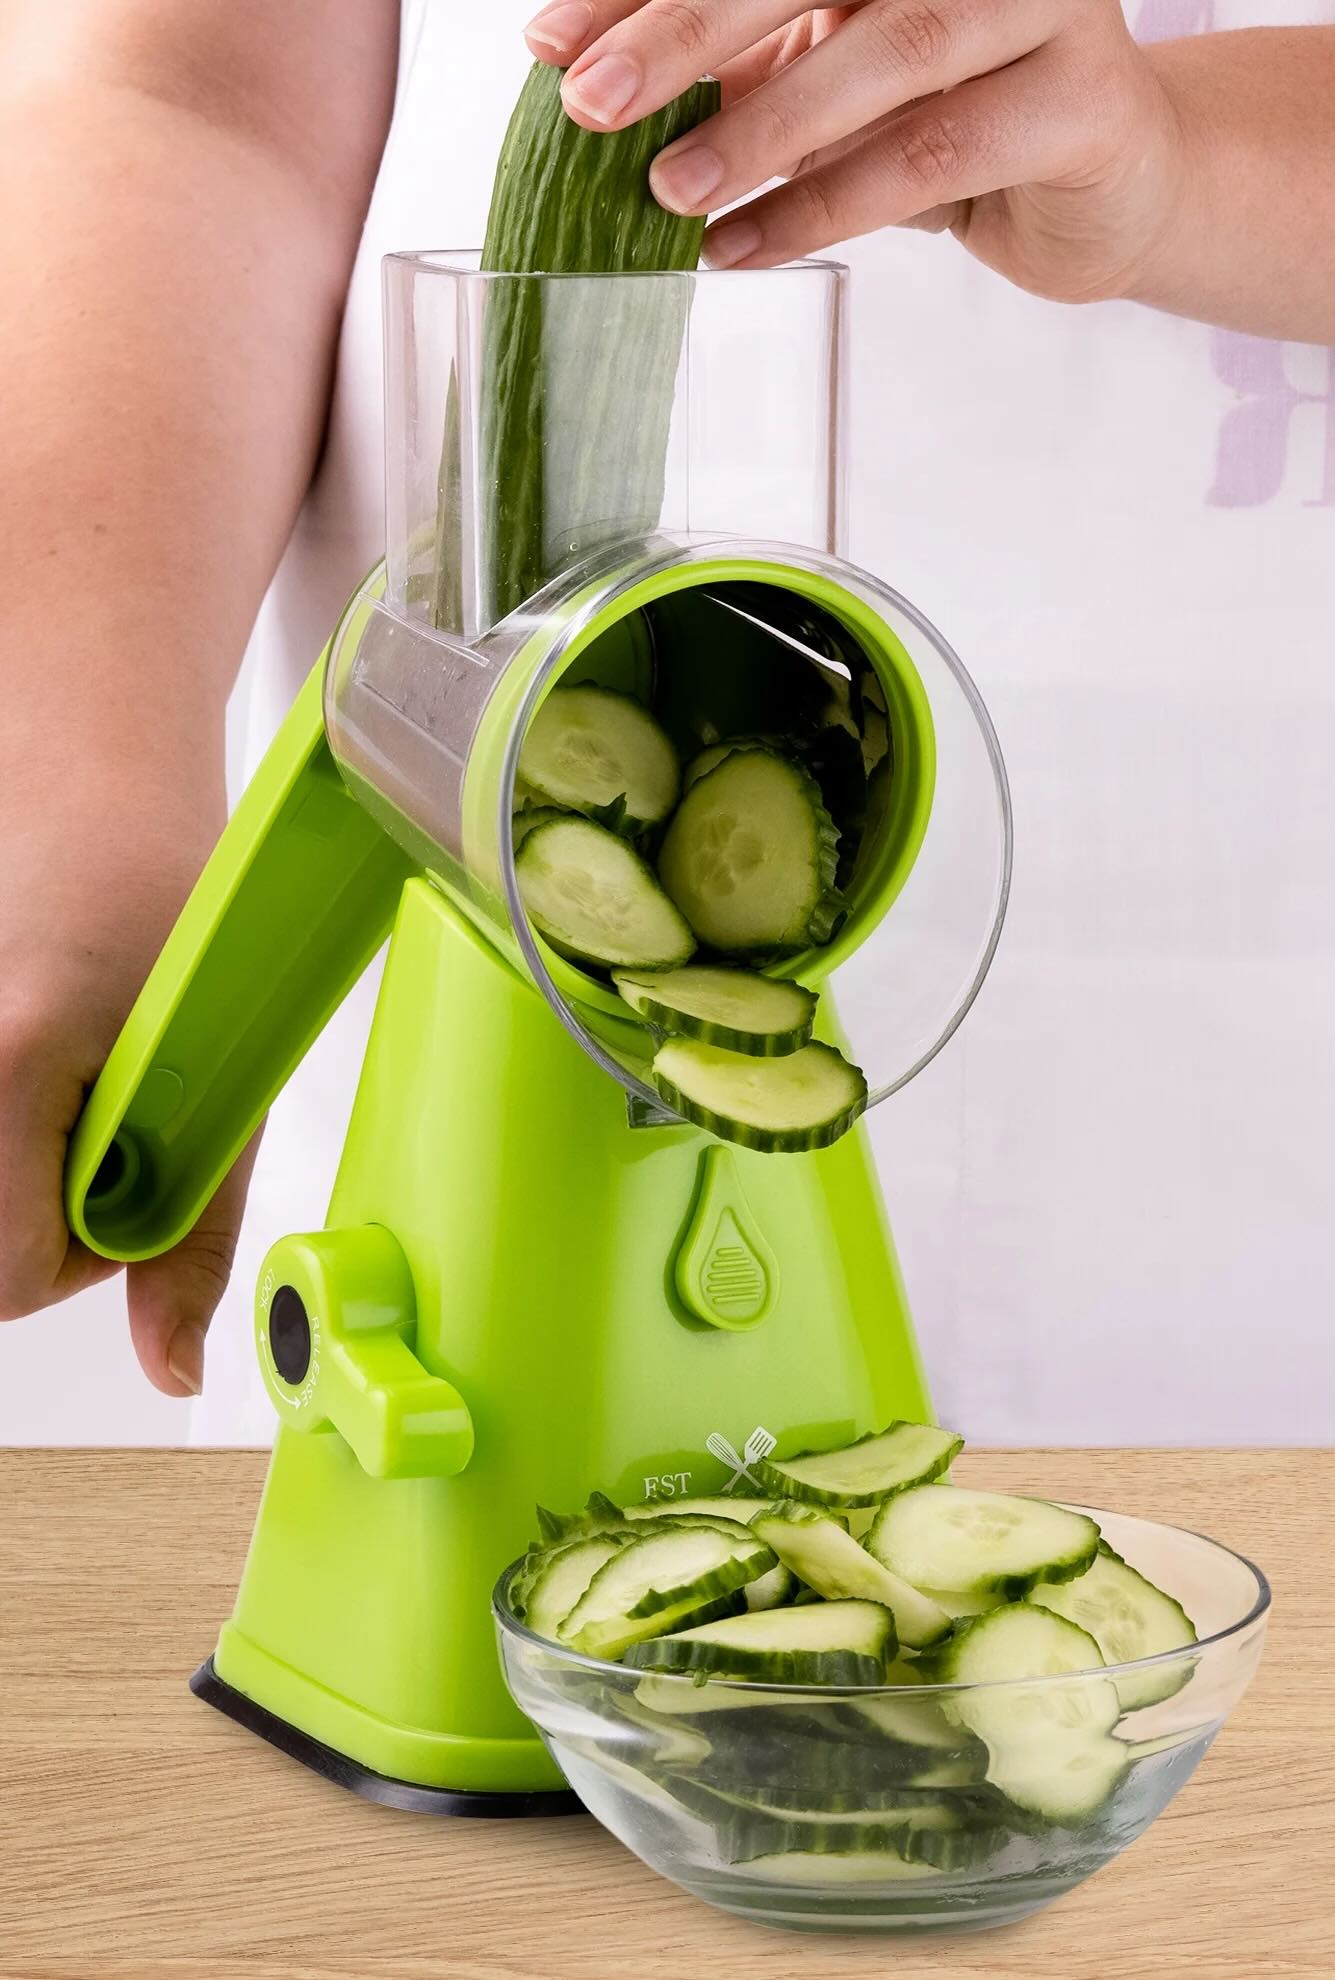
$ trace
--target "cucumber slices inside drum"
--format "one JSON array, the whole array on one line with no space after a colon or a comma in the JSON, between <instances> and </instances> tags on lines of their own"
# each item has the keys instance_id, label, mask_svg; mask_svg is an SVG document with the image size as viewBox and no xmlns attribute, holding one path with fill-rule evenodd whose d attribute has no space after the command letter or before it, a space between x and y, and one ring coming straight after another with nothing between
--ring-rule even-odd
<instances>
[{"instance_id":1,"label":"cucumber slices inside drum","mask_svg":"<svg viewBox=\"0 0 1335 1980\"><path fill-rule=\"evenodd\" d=\"M526 965L564 1023L654 1118L684 1118L720 1138L775 1155L824 1148L928 1063L956 1030L980 989L1000 937L1010 886L1013 826L1000 743L975 685L943 635L888 585L831 557L774 543L660 538L658 560L613 569L585 604L580 637L555 639L513 732L505 771L511 842L506 880Z\"/></svg>"}]
</instances>

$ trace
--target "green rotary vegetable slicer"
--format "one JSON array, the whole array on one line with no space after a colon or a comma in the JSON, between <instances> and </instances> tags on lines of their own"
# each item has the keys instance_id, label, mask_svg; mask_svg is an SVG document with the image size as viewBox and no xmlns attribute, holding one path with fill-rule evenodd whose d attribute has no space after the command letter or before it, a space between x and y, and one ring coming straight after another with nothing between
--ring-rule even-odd
<instances>
[{"instance_id":1,"label":"green rotary vegetable slicer","mask_svg":"<svg viewBox=\"0 0 1335 1980\"><path fill-rule=\"evenodd\" d=\"M601 974L558 952L529 925L516 875L513 826L519 758L531 719L557 683L599 682L650 704L682 756L732 734L823 737L822 790L843 823L845 920L826 946L771 962L770 973L821 989L824 1033L864 1069L876 1105L929 1062L969 1009L996 948L1009 885L1011 815L998 743L974 687L942 637L895 591L841 560L844 272L824 263L753 273L549 277L482 274L468 257L402 255L386 261L387 558L357 591L196 886L88 1102L67 1167L70 1228L99 1254L128 1262L165 1251L189 1229L329 1016L389 938L376 1012L325 1230L278 1237L264 1264L254 1307L259 1366L279 1419L271 1466L235 1610L194 1687L231 1716L340 1783L395 1805L482 1814L559 1810L572 1802L554 1763L503 1687L488 1608L495 1577L531 1537L535 1503L576 1504L595 1486L625 1501L744 1488L757 1455L831 1445L930 1408L864 1124L818 1152L767 1155L678 1119L650 1080L655 1039ZM523 461L495 408L495 353L525 338Z\"/></svg>"}]
</instances>

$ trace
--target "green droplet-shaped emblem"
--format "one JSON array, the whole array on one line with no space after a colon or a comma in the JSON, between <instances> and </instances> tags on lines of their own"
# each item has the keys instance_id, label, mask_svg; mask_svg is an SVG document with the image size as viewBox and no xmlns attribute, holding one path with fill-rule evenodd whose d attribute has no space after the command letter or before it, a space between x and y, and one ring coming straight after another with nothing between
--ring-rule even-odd
<instances>
[{"instance_id":1,"label":"green droplet-shaped emblem","mask_svg":"<svg viewBox=\"0 0 1335 1980\"><path fill-rule=\"evenodd\" d=\"M754 1219L742 1191L730 1150L716 1145L702 1154L699 1186L692 1213L676 1257L675 1278L678 1294L693 1316L712 1325L730 1329L746 1328L764 1319L777 1290L778 1266Z\"/></svg>"}]
</instances>

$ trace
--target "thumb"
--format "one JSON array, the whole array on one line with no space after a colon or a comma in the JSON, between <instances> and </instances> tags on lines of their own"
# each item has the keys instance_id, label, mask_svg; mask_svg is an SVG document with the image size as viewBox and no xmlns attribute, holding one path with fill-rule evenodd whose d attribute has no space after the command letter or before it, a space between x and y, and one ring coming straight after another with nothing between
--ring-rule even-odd
<instances>
[{"instance_id":1,"label":"thumb","mask_svg":"<svg viewBox=\"0 0 1335 1980\"><path fill-rule=\"evenodd\" d=\"M206 1334L229 1280L259 1138L257 1132L188 1235L166 1254L130 1265L127 1277L127 1298L131 1338L143 1372L157 1389L174 1399L200 1394L203 1386Z\"/></svg>"}]
</instances>

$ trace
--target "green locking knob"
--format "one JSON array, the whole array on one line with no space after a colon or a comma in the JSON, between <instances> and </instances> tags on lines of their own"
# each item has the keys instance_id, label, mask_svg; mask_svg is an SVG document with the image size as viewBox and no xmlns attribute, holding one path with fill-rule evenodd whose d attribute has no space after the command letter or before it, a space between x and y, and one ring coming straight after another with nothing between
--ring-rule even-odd
<instances>
[{"instance_id":1,"label":"green locking knob","mask_svg":"<svg viewBox=\"0 0 1335 1980\"><path fill-rule=\"evenodd\" d=\"M286 1237L270 1250L261 1271L256 1304L256 1341L262 1377L283 1422L301 1431L335 1431L343 1437L368 1475L388 1479L455 1475L465 1468L473 1452L474 1432L467 1405L452 1384L424 1368L410 1345L416 1319L415 1293L407 1261L393 1235L379 1226Z\"/></svg>"}]
</instances>

